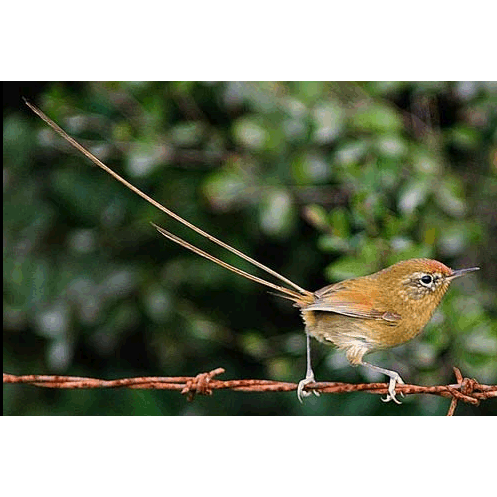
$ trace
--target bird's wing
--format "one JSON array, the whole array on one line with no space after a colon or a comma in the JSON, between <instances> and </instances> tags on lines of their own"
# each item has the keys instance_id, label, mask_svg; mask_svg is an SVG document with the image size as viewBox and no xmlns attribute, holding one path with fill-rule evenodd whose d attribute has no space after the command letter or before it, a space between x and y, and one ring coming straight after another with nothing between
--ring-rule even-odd
<instances>
[{"instance_id":1,"label":"bird's wing","mask_svg":"<svg viewBox=\"0 0 497 497\"><path fill-rule=\"evenodd\" d=\"M374 295L369 295L357 288L349 281L347 287L340 283L325 287L315 293L315 300L301 310L306 311L317 311L332 312L356 318L383 320L394 323L401 320L401 316L386 309L382 309Z\"/></svg>"}]
</instances>

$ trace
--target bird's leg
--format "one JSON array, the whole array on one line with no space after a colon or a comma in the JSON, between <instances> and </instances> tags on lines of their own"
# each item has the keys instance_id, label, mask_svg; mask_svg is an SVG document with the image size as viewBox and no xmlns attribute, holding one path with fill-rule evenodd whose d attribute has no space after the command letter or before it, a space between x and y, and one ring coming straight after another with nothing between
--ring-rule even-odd
<instances>
[{"instance_id":1,"label":"bird's leg","mask_svg":"<svg viewBox=\"0 0 497 497\"><path fill-rule=\"evenodd\" d=\"M314 374L312 369L311 362L311 354L310 335L306 332L306 342L307 362L307 366L306 375L305 379L301 380L298 385L297 394L298 399L302 404L303 402L302 398L310 396L312 394L309 392L304 390L305 386L310 383L315 382ZM313 390L313 392L316 396L320 395L318 391Z\"/></svg>"},{"instance_id":2,"label":"bird's leg","mask_svg":"<svg viewBox=\"0 0 497 497\"><path fill-rule=\"evenodd\" d=\"M386 369L370 364L371 363L362 362L361 364L373 370L384 374L390 377L387 397L383 399L384 398L380 399L385 402L389 402L391 400L398 404L402 404L396 397L395 387L397 383L400 384L404 384L404 382L400 376L397 372ZM401 396L405 396L402 392L399 392Z\"/></svg>"}]
</instances>

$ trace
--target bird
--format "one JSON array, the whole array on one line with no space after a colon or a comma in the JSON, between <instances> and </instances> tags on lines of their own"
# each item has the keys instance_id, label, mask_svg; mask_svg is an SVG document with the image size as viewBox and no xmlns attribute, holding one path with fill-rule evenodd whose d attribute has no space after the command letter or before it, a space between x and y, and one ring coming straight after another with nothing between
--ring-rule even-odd
<instances>
[{"instance_id":1,"label":"bird","mask_svg":"<svg viewBox=\"0 0 497 497\"><path fill-rule=\"evenodd\" d=\"M318 391L306 388L316 381L311 362L311 338L334 346L345 353L347 359L352 366L363 366L389 377L388 393L382 401L401 403L397 398L395 386L404 382L397 372L363 361L365 355L378 350L388 349L406 343L418 335L429 321L452 281L479 269L475 267L453 270L441 262L425 258L418 258L401 261L372 274L349 279L329 285L317 291L309 291L261 263L192 224L150 197L116 173L74 139L37 107L24 99L27 106L56 132L95 164L142 198L166 214L212 242L235 254L278 280L280 284L274 283L247 272L227 263L159 226L151 223L161 235L191 251L243 277L276 291L277 295L291 301L300 312L304 323L306 336L306 375L297 386L297 398L301 402L312 393L319 395Z\"/></svg>"}]
</instances>

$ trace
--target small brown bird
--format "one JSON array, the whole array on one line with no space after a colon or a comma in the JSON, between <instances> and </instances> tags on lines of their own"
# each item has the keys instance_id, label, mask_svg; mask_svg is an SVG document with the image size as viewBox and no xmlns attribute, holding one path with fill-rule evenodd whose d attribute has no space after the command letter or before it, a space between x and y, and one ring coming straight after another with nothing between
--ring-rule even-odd
<instances>
[{"instance_id":1,"label":"small brown bird","mask_svg":"<svg viewBox=\"0 0 497 497\"><path fill-rule=\"evenodd\" d=\"M393 400L398 403L395 394L395 384L403 382L398 373L364 362L363 358L367 353L400 345L417 336L428 322L453 279L480 269L476 267L454 271L436 260L424 259L410 259L395 264L371 275L347 280L328 286L313 293L311 297L305 296L295 301L295 305L300 308L306 327L307 336L311 335L322 342L332 343L345 352L348 360L352 365L361 365L390 376L388 394L385 401ZM309 393L302 390L305 385L315 380L308 355L308 366L306 378L300 382L298 393L300 397Z\"/></svg>"},{"instance_id":2,"label":"small brown bird","mask_svg":"<svg viewBox=\"0 0 497 497\"><path fill-rule=\"evenodd\" d=\"M25 100L26 104L53 129L90 160L134 192L165 213L211 241L234 253L277 279L292 289L269 282L226 263L160 227L151 223L162 235L203 257L210 260L235 273L279 292L281 297L291 300L301 312L304 321L307 338L307 376L299 382L297 393L299 400L311 394L304 387L315 381L310 358L310 336L322 342L334 344L337 348L344 351L351 365L362 365L386 375L390 378L387 397L382 400L400 403L396 397L395 385L404 383L398 373L363 361L363 357L368 353L397 346L410 340L419 334L430 319L452 280L479 269L478 267L458 270L452 270L440 262L428 259L413 259L399 262L374 274L347 280L325 287L315 292L307 291L288 279L190 223L149 197L110 169L69 135L39 109Z\"/></svg>"}]
</instances>

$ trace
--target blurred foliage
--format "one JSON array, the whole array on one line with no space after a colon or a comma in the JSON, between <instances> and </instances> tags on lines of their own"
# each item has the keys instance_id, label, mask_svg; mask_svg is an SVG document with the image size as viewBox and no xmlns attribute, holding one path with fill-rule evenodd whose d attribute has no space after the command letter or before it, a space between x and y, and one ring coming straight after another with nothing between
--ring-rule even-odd
<instances>
[{"instance_id":1,"label":"blurred foliage","mask_svg":"<svg viewBox=\"0 0 497 497\"><path fill-rule=\"evenodd\" d=\"M460 367L464 375L489 384L497 382L497 86L493 83L455 82L276 83L116 82L10 85L10 99L4 99L3 153L4 163L4 371L15 374L58 374L113 378L142 375L193 375L222 366L227 371L223 378L263 378L298 382L305 374L305 337L298 313L289 304L256 285L161 238L148 222L154 221L229 262L261 276L259 271L174 222L89 163L28 110L18 96L26 96L119 173L178 214L310 290L341 279L368 274L400 260L415 257L435 258L454 268L479 265L483 270L452 285L435 316L418 339L391 351L372 355L371 362L398 370L407 382L426 384L454 383L452 365ZM300 406L294 393L253 394L222 391L189 403L176 392L102 391L54 391L11 384L4 387L4 414L61 414L229 414L410 415L447 413L449 400L426 396L409 396L402 406L382 403L376 395L358 394L313 397ZM313 340L315 375L321 381L385 381L384 377L348 365L343 354ZM477 408L459 404L457 414L496 414L496 401L487 401Z\"/></svg>"}]
</instances>

